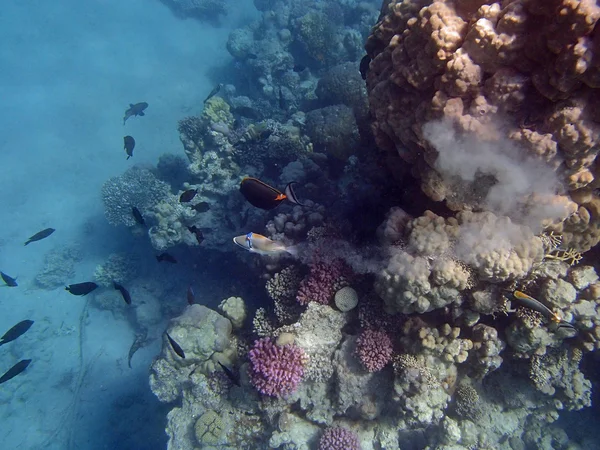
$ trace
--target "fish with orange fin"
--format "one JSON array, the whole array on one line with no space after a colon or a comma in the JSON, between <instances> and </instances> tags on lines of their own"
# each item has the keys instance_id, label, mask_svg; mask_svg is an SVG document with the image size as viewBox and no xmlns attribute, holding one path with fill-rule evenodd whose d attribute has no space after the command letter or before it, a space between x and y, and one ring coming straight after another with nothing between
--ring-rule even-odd
<instances>
[{"instance_id":1,"label":"fish with orange fin","mask_svg":"<svg viewBox=\"0 0 600 450\"><path fill-rule=\"evenodd\" d=\"M269 210L273 209L285 200L301 206L305 206L298 199L293 189L293 185L298 183L294 182L289 183L282 192L275 188L255 178L247 177L241 181L240 187L240 191L249 203L258 208Z\"/></svg>"},{"instance_id":2,"label":"fish with orange fin","mask_svg":"<svg viewBox=\"0 0 600 450\"><path fill-rule=\"evenodd\" d=\"M287 253L293 256L297 256L297 248L294 246L287 246L282 243L274 241L262 235L251 232L247 234L234 237L233 242L237 245L253 253L271 256Z\"/></svg>"},{"instance_id":3,"label":"fish with orange fin","mask_svg":"<svg viewBox=\"0 0 600 450\"><path fill-rule=\"evenodd\" d=\"M520 291L516 290L512 293L514 298L522 305L539 313L554 326L558 328L564 328L576 331L576 328L571 324L563 319L557 312L553 311L545 305L536 299Z\"/></svg>"}]
</instances>

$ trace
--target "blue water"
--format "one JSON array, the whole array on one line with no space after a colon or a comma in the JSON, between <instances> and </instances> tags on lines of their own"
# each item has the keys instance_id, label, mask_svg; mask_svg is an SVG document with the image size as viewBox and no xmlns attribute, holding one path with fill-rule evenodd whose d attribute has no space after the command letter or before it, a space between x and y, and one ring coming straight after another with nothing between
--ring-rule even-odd
<instances>
[{"instance_id":1,"label":"blue water","mask_svg":"<svg viewBox=\"0 0 600 450\"><path fill-rule=\"evenodd\" d=\"M1 119L0 234L0 270L18 278L19 288L0 288L0 330L6 330L23 319L35 320L33 327L21 338L0 348L0 372L4 372L22 358L34 360L25 373L0 387L0 449L157 449L165 447L164 423L166 412L148 389L148 365L159 350L160 338L136 353L130 370L127 366L127 353L135 335L126 319L86 306L87 298L73 297L60 288L50 291L37 288L33 280L43 266L47 251L79 244L83 260L76 265L76 277L64 280L65 284L91 280L94 268L114 251L137 246L143 260L153 258L149 244L132 239L127 231L105 223L99 189L107 178L120 174L133 164L155 164L162 153L182 153L175 123L183 116L198 113L204 99L216 82L209 78L208 70L230 58L224 46L229 32L256 11L244 0L220 27L177 18L159 1L137 0L59 1L4 1L0 15L0 115ZM128 121L125 134L122 118L128 104L143 101L150 104L143 122L135 117ZM137 136L135 159L126 162L123 147L123 134ZM50 238L24 247L23 242L34 233L49 226L57 230ZM171 278L165 268L141 263L141 276Z\"/></svg>"}]
</instances>

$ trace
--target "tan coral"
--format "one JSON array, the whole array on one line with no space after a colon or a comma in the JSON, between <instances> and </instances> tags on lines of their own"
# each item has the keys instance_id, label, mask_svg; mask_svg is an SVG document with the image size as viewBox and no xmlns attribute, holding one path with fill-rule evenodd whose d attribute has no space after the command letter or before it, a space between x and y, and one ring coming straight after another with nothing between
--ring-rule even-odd
<instances>
[{"instance_id":1,"label":"tan coral","mask_svg":"<svg viewBox=\"0 0 600 450\"><path fill-rule=\"evenodd\" d=\"M566 192L554 191L577 202L577 213L565 220L566 214L541 219L546 224L552 221L557 230L564 230L565 238L574 250L584 252L600 241L600 216L596 215L594 200L598 198L596 157L600 143L600 60L600 34L592 34L600 17L600 6L594 0L545 0L490 2L474 0L390 0L387 12L373 29L365 47L372 60L367 78L370 106L374 119L373 130L377 144L386 151L396 151L412 168L412 174L420 178L423 192L436 201L446 200L449 207L455 210L479 208L475 197L463 196L459 193L471 190L441 174L435 164L439 154L424 137L422 126L433 120L449 120L458 132L472 134L489 141L514 141L522 153L555 171ZM583 204L576 199L576 191L591 187L591 197Z\"/></svg>"}]
</instances>

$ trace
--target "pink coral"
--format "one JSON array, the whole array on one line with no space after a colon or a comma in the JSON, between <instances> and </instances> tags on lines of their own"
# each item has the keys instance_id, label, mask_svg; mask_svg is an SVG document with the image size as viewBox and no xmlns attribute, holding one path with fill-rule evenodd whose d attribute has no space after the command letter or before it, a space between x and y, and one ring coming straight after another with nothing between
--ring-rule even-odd
<instances>
[{"instance_id":1,"label":"pink coral","mask_svg":"<svg viewBox=\"0 0 600 450\"><path fill-rule=\"evenodd\" d=\"M333 298L335 292L346 285L346 281L350 273L349 269L346 266L341 260L337 259L329 263L322 261L316 261L311 266L309 275L303 279L300 285L296 299L300 304L305 305L311 302L316 302L322 304L329 304Z\"/></svg>"},{"instance_id":2,"label":"pink coral","mask_svg":"<svg viewBox=\"0 0 600 450\"><path fill-rule=\"evenodd\" d=\"M319 450L360 450L361 447L357 434L347 429L340 427L334 427L326 429L319 442Z\"/></svg>"},{"instance_id":3,"label":"pink coral","mask_svg":"<svg viewBox=\"0 0 600 450\"><path fill-rule=\"evenodd\" d=\"M359 359L364 368L370 372L376 372L384 368L391 359L393 348L392 342L388 334L383 331L370 329L365 329L357 339L355 353Z\"/></svg>"},{"instance_id":4,"label":"pink coral","mask_svg":"<svg viewBox=\"0 0 600 450\"><path fill-rule=\"evenodd\" d=\"M263 394L271 396L279 397L287 395L293 392L303 377L304 371L304 353L301 348L293 344L288 344L281 346L276 345L269 337L255 341L253 348L249 352L250 365L249 370L249 374L252 384Z\"/></svg>"}]
</instances>

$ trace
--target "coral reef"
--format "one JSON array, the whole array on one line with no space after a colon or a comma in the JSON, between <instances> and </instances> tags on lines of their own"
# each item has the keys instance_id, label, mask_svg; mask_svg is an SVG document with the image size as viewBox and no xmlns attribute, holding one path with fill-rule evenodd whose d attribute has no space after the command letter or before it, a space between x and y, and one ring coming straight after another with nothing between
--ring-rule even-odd
<instances>
[{"instance_id":1,"label":"coral reef","mask_svg":"<svg viewBox=\"0 0 600 450\"><path fill-rule=\"evenodd\" d=\"M82 256L80 247L76 245L62 248L54 248L45 255L43 268L35 277L35 284L42 288L50 290L66 285L75 275L75 267L76 263L82 260Z\"/></svg>"},{"instance_id":2,"label":"coral reef","mask_svg":"<svg viewBox=\"0 0 600 450\"><path fill-rule=\"evenodd\" d=\"M220 17L226 15L228 11L228 6L226 0L160 0L166 5L178 16L182 18L194 18L202 21L217 22Z\"/></svg>"},{"instance_id":3,"label":"coral reef","mask_svg":"<svg viewBox=\"0 0 600 450\"><path fill-rule=\"evenodd\" d=\"M260 393L271 396L279 397L289 395L294 391L304 375L304 364L303 360L304 356L302 349L292 343L283 345L278 345L274 343L268 338L263 338L256 341L248 356L250 360L249 375L252 383Z\"/></svg>"},{"instance_id":4,"label":"coral reef","mask_svg":"<svg viewBox=\"0 0 600 450\"><path fill-rule=\"evenodd\" d=\"M501 189L507 174L502 167L519 167L530 178L508 203L522 200L534 193L550 195L541 207L543 218L555 223L554 230L563 234L565 247L585 252L600 240L597 205L600 200L595 192L594 163L600 131L593 106L597 95L595 54L596 45L591 33L598 19L597 8L590 2L578 7L568 1L522 3L518 1L486 4L480 2L391 0L365 44L371 61L367 79L370 107L376 119L374 129L377 142L381 147L398 153L421 179L423 192L437 200L445 199L451 208L458 210L495 202L494 194ZM558 182L566 187L576 207L556 197ZM491 155L487 162L504 160L501 165L487 166L483 155ZM566 170L557 175L553 171L562 161ZM557 10L564 12L560 21L554 19ZM476 167L480 170L478 174L465 172Z\"/></svg>"},{"instance_id":5,"label":"coral reef","mask_svg":"<svg viewBox=\"0 0 600 450\"><path fill-rule=\"evenodd\" d=\"M170 195L170 189L168 184L157 179L150 170L134 167L129 169L123 174L119 176L111 178L103 184L101 191L105 211L105 215L109 223L113 225L118 225L123 224L129 227L136 225L132 212L132 207L136 207L145 217L147 210L162 201Z\"/></svg>"},{"instance_id":6,"label":"coral reef","mask_svg":"<svg viewBox=\"0 0 600 450\"><path fill-rule=\"evenodd\" d=\"M105 263L98 265L94 272L94 280L100 285L106 287L112 287L113 282L121 283L125 283L135 278L138 273L137 261L129 255L121 253L109 255Z\"/></svg>"}]
</instances>

